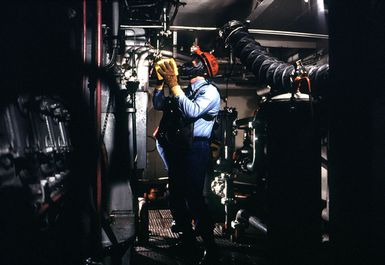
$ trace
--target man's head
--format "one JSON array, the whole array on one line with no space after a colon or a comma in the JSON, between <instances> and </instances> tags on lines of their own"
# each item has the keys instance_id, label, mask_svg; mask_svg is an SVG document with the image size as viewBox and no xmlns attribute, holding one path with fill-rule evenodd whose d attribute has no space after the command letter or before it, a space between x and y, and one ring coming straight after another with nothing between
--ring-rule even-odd
<instances>
[{"instance_id":1,"label":"man's head","mask_svg":"<svg viewBox=\"0 0 385 265\"><path fill-rule=\"evenodd\" d=\"M192 61L187 62L182 65L179 70L180 75L182 78L191 79L199 76L210 79L214 77L218 72L218 64L217 60L214 55L208 52L202 52L198 46L194 46L191 48L192 54Z\"/></svg>"}]
</instances>

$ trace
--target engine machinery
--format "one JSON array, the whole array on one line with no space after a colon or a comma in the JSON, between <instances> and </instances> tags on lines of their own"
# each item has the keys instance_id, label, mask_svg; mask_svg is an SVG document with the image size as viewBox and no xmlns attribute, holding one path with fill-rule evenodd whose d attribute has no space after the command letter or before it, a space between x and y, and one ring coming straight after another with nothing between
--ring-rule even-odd
<instances>
[{"instance_id":1,"label":"engine machinery","mask_svg":"<svg viewBox=\"0 0 385 265\"><path fill-rule=\"evenodd\" d=\"M139 181L144 179L147 166L147 127L148 95L152 62L160 57L173 57L178 60L191 58L180 54L174 48L172 52L162 50L162 42L167 42L171 36L176 40L176 30L172 34L170 29L181 1L120 1L114 0L107 3L110 9L109 19L101 19L102 1L96 1L96 6L84 1L82 43L83 65L75 68L83 81L83 86L79 85L94 117L84 115L95 131L85 131L85 136L74 138L74 132L82 134L78 114L70 111L61 95L38 93L25 93L2 103L0 113L0 194L24 195L10 205L18 210L26 200L32 217L41 222L39 229L53 228L71 220L70 216L61 217L59 207L70 208L78 202L82 206L63 213L75 213L82 217L79 222L88 223L88 227L81 231L84 241L79 243L80 258L91 256L84 264L94 264L92 257L109 264L128 264L136 234L141 235L140 229L149 224L147 220L140 220L146 217L144 199L137 200L140 194ZM237 109L227 107L219 112L213 141L218 143L219 151L213 162L214 181L210 184L213 192L222 197L221 201L225 208L225 227L229 232L233 220L233 229L248 222L268 236L271 250L295 256L306 245L307 253L300 253L307 257L318 245L320 234L320 195L319 174L320 165L318 105L328 78L328 65L318 66L304 66L299 62L294 66L275 59L252 38L243 24L232 20L221 29L220 34L227 46L231 46L235 55L257 78L258 82L271 87L271 92L259 105L258 110L253 117L238 119ZM258 180L258 185L266 188L267 198L266 204L267 214L258 218L244 212L235 213L236 197L234 191L235 177L237 173L248 174ZM211 59L211 53L195 50L196 55L210 70L209 77L218 74L218 61ZM94 145L89 152L80 153L75 148L80 146L86 136ZM236 150L235 137L238 131L243 131L243 147ZM198 61L194 66L198 72L202 66ZM74 174L75 166L81 166L82 170ZM101 248L103 258L94 254ZM98 242L93 246L88 245L88 241ZM87 11L96 15L89 17ZM126 17L120 18L121 13L125 13Z\"/></svg>"},{"instance_id":2,"label":"engine machinery","mask_svg":"<svg viewBox=\"0 0 385 265\"><path fill-rule=\"evenodd\" d=\"M11 264L17 260L18 264L23 264L33 257L34 253L39 252L43 258L35 259L40 261L49 256L57 257L56 250L48 255L49 250L48 244L55 242L55 240L41 239L60 228L66 230L69 226L59 224L63 219L61 215L66 214L62 210L66 196L77 173L73 169L73 150L70 131L71 115L66 106L59 97L43 95L39 96L23 94L1 106L0 117L0 193L2 200L1 214L2 226L0 233L2 237L1 249L1 261L5 264ZM25 249L23 257L14 256L15 249ZM26 245L35 242L31 247ZM35 236L40 233L40 237Z\"/></svg>"},{"instance_id":3,"label":"engine machinery","mask_svg":"<svg viewBox=\"0 0 385 265\"><path fill-rule=\"evenodd\" d=\"M20 96L13 102L2 108L1 115L1 151L2 170L1 187L4 188L8 186L19 187L28 187L34 199L34 205L37 212L44 211L50 202L58 200L65 192L65 187L66 177L69 173L69 169L68 165L72 149L69 134L69 129L70 115L68 111L58 99L41 96L32 97L27 96Z\"/></svg>"},{"instance_id":4,"label":"engine machinery","mask_svg":"<svg viewBox=\"0 0 385 265\"><path fill-rule=\"evenodd\" d=\"M239 211L235 218L234 212L230 218L226 209L226 222L232 218L236 219L231 223L236 232L249 224L266 236L269 243L270 259L273 264L281 264L288 258L295 258L301 264L305 264L318 252L321 241L321 136L319 113L322 100L328 79L328 65L310 66L303 66L300 60L294 66L280 61L273 57L251 37L245 25L238 21L230 21L219 31L227 46L231 46L235 54L240 60L256 77L258 82L270 88L270 92L263 97L259 104L258 109L253 117L234 120L234 129L243 131L243 146L236 151L230 169L224 171L212 182L212 190L225 201L235 201L234 190L235 177L238 173L252 175L257 182L258 193L264 193L265 200L256 202L254 207L247 210L253 213L264 213L259 217L253 216L243 210Z\"/></svg>"},{"instance_id":5,"label":"engine machinery","mask_svg":"<svg viewBox=\"0 0 385 265\"><path fill-rule=\"evenodd\" d=\"M213 162L209 172L212 192L220 197L224 213L224 234L238 240L246 228L254 228L266 243L270 264L313 264L320 252L323 228L321 211L325 206L321 196L321 173L326 171L330 185L331 215L330 235L335 263L372 264L384 259L383 250L383 181L384 94L381 89L383 66L381 38L383 34L383 1L375 0L347 5L338 1L244 1L152 0L84 0L80 1L9 1L2 5L1 35L6 37L0 43L2 52L0 85L2 92L0 101L0 264L8 265L131 264L134 243L149 243L149 216L145 188L159 172L147 149L153 138L148 131L149 121L156 123L149 101L154 78L153 62L161 58L174 58L178 64L192 61L187 47L199 45L204 50L215 48L218 61L210 59L210 52L195 50L195 65L185 64L180 70L180 85L185 86L182 76L186 69L200 75L205 65L213 70L208 74L222 91L230 89L235 98L257 89L247 107L257 108L254 114L239 118L240 110L226 106L218 115L212 140ZM330 21L330 39L323 34L257 29L249 30L247 24L233 20L218 28L229 19L245 19L251 26L274 27L279 25L290 31L305 22L306 32L319 30L321 13ZM333 73L329 75L329 65L322 62L310 65L297 59L325 45L329 40ZM371 66L370 75L355 65ZM239 148L236 144L236 134L241 134L243 142ZM327 89L329 116L324 110ZM279 12L285 15L282 21L273 15ZM333 159L328 171L327 154ZM323 124L325 116L330 124ZM314 22L308 15L317 17Z\"/></svg>"}]
</instances>

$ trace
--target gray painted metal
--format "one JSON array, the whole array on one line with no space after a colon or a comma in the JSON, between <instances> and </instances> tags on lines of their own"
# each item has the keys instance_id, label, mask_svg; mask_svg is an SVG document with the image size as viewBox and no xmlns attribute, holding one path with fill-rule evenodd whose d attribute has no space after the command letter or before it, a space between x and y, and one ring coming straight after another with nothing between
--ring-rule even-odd
<instances>
[{"instance_id":1,"label":"gray painted metal","mask_svg":"<svg viewBox=\"0 0 385 265\"><path fill-rule=\"evenodd\" d=\"M263 14L266 10L275 0L261 0L261 3L256 6L253 11L247 18L247 20L253 21L258 18L261 14Z\"/></svg>"}]
</instances>

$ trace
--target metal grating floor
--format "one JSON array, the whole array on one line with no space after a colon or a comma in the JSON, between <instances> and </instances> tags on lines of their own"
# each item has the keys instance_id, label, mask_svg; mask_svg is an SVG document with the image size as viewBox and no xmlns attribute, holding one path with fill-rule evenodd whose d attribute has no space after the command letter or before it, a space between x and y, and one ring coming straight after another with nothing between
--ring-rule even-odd
<instances>
[{"instance_id":1,"label":"metal grating floor","mask_svg":"<svg viewBox=\"0 0 385 265\"><path fill-rule=\"evenodd\" d=\"M172 232L170 228L173 219L170 210L166 209L162 209L164 210L149 210L149 223L150 237L157 237L172 238L176 239L178 238L178 234Z\"/></svg>"},{"instance_id":2,"label":"metal grating floor","mask_svg":"<svg viewBox=\"0 0 385 265\"><path fill-rule=\"evenodd\" d=\"M160 210L149 210L149 225L150 235L148 244L139 246L136 246L133 264L148 265L189 265L196 264L185 258L174 250L172 247L178 240L178 234L172 232L170 228L172 220L171 211L165 208ZM220 259L221 265L262 265L266 264L265 257L264 238L258 237L257 233L253 234L248 241L240 243L233 243L226 237L221 234L221 226L217 224L214 231L215 235L215 239L220 251ZM203 254L202 240L199 236L197 239Z\"/></svg>"}]
</instances>

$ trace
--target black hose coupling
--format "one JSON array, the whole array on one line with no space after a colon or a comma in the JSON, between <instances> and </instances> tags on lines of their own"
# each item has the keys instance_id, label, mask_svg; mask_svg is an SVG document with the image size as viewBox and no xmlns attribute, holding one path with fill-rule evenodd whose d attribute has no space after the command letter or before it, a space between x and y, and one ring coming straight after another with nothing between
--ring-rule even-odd
<instances>
[{"instance_id":1,"label":"black hose coupling","mask_svg":"<svg viewBox=\"0 0 385 265\"><path fill-rule=\"evenodd\" d=\"M219 35L224 41L226 49L229 45L229 39L233 33L240 31L248 32L247 28L245 24L241 22L236 20L232 20L225 24L219 31Z\"/></svg>"}]
</instances>

